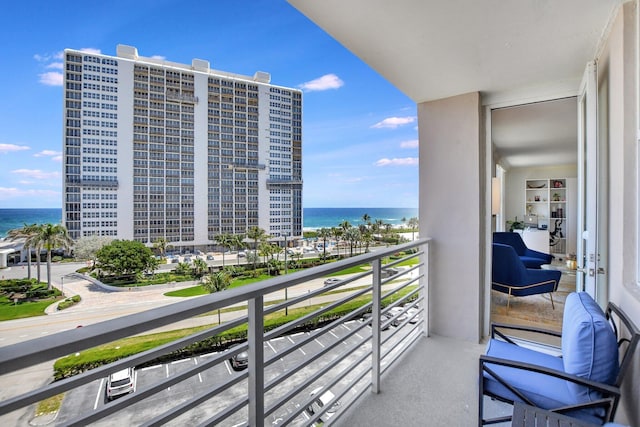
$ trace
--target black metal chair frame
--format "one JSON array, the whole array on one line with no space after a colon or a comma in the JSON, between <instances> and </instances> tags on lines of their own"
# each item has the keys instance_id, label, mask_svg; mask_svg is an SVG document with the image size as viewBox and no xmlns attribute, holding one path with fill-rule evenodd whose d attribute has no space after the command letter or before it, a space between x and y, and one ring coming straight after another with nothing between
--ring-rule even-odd
<instances>
[{"instance_id":1,"label":"black metal chair frame","mask_svg":"<svg viewBox=\"0 0 640 427\"><path fill-rule=\"evenodd\" d=\"M581 404L559 407L546 410L562 414L576 410L602 407L605 411L603 422L612 421L615 415L621 394L620 387L626 373L632 362L633 355L640 341L640 331L624 312L616 305L610 302L605 312L617 338L619 351L622 357L618 374L613 385L593 381L574 375L537 365L485 355L480 356L479 363L479 413L478 422L479 426L511 421L512 415L487 419L483 418L484 395L512 405L516 402L502 396L494 395L484 390L484 373L487 373L509 390L526 404L536 406L530 399L512 386L503 378L496 374L489 365L500 365L556 377L591 389L600 392L603 397L599 400ZM532 332L550 336L562 337L559 332L517 325L491 324L491 338L497 337L514 345L518 345L512 339L500 330L514 330ZM628 336L621 336L616 322L616 318L624 325Z\"/></svg>"}]
</instances>

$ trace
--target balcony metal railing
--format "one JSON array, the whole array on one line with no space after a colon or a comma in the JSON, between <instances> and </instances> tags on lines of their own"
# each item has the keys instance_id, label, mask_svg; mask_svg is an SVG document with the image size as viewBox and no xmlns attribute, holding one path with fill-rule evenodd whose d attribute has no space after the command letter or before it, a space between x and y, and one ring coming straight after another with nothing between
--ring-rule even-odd
<instances>
[{"instance_id":1,"label":"balcony metal railing","mask_svg":"<svg viewBox=\"0 0 640 427\"><path fill-rule=\"evenodd\" d=\"M85 425L92 422L132 424L155 425L167 424L238 425L262 426L266 424L291 425L312 425L317 422L332 423L366 391L379 392L381 374L417 339L427 334L428 254L429 238L413 241L264 281L184 301L139 313L0 348L0 376L8 373L188 319L226 309L235 311L225 314L225 321L155 348L50 384L39 389L0 401L0 416L50 397L91 387L103 387L102 381L112 373L128 367L147 366L162 356L234 328L247 326L247 339L227 349L194 358L194 364L171 375L167 364L167 377L143 381L144 369L137 369L137 388L135 392L113 401L80 410L65 411L64 405L56 421L57 425ZM337 272L368 264L371 268L345 276L335 283L317 285L317 280ZM204 386L175 391L186 383L221 371L224 366L229 373ZM233 373L227 366L229 358L244 351L248 352L248 370ZM287 323L269 326L272 317L282 316L299 307L307 307L305 315L286 317ZM420 260L416 265L399 267L402 262L415 257ZM393 254L404 254L384 264ZM342 309L341 315L332 314L337 309Z\"/></svg>"}]
</instances>

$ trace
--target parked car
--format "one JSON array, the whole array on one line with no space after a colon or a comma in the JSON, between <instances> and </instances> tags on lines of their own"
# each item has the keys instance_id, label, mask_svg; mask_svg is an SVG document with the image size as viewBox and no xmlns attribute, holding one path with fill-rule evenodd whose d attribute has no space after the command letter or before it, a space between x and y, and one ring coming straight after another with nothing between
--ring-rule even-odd
<instances>
[{"instance_id":1,"label":"parked car","mask_svg":"<svg viewBox=\"0 0 640 427\"><path fill-rule=\"evenodd\" d=\"M403 307L392 307L387 313L394 317L397 316L392 322L393 327L394 326L398 326L402 323L407 320L408 316L407 317L407 313L403 312L404 311Z\"/></svg>"},{"instance_id":2,"label":"parked car","mask_svg":"<svg viewBox=\"0 0 640 427\"><path fill-rule=\"evenodd\" d=\"M130 367L111 374L107 379L106 390L106 396L108 400L111 400L118 396L131 393L135 391L135 387L134 368Z\"/></svg>"},{"instance_id":3,"label":"parked car","mask_svg":"<svg viewBox=\"0 0 640 427\"><path fill-rule=\"evenodd\" d=\"M324 285L327 286L335 284L341 282L342 280L336 277L332 277L330 278L329 278L324 281Z\"/></svg>"},{"instance_id":4,"label":"parked car","mask_svg":"<svg viewBox=\"0 0 640 427\"><path fill-rule=\"evenodd\" d=\"M392 276L400 272L401 271L397 268L391 267L384 269L381 270L381 277L383 278L387 278Z\"/></svg>"},{"instance_id":5,"label":"parked car","mask_svg":"<svg viewBox=\"0 0 640 427\"><path fill-rule=\"evenodd\" d=\"M322 392L322 387L318 387L311 392L309 396L318 396L311 404L307 409L309 414L313 415L317 412L322 412L327 405L335 398L335 395L329 390ZM340 408L341 403L337 399L326 411L318 420L322 422L325 422L335 414Z\"/></svg>"},{"instance_id":6,"label":"parked car","mask_svg":"<svg viewBox=\"0 0 640 427\"><path fill-rule=\"evenodd\" d=\"M381 321L382 329L385 330L389 329L390 325L392 324L387 322L393 317L388 313L383 313L381 316ZM365 312L362 317L365 321L371 318L373 313L369 312Z\"/></svg>"},{"instance_id":7,"label":"parked car","mask_svg":"<svg viewBox=\"0 0 640 427\"><path fill-rule=\"evenodd\" d=\"M415 314L419 311L418 308L414 307L412 307L408 309L406 314L410 319L409 323L414 324L418 322L419 320L419 315L413 315Z\"/></svg>"},{"instance_id":8,"label":"parked car","mask_svg":"<svg viewBox=\"0 0 640 427\"><path fill-rule=\"evenodd\" d=\"M233 369L236 370L242 370L247 368L248 366L248 353L247 351L243 351L234 355L230 358L230 363Z\"/></svg>"},{"instance_id":9,"label":"parked car","mask_svg":"<svg viewBox=\"0 0 640 427\"><path fill-rule=\"evenodd\" d=\"M206 255L206 260L208 261L212 261L214 260L214 256L210 254Z\"/></svg>"},{"instance_id":10,"label":"parked car","mask_svg":"<svg viewBox=\"0 0 640 427\"><path fill-rule=\"evenodd\" d=\"M238 258L242 258L247 256L246 252L242 251L239 251L237 255Z\"/></svg>"}]
</instances>

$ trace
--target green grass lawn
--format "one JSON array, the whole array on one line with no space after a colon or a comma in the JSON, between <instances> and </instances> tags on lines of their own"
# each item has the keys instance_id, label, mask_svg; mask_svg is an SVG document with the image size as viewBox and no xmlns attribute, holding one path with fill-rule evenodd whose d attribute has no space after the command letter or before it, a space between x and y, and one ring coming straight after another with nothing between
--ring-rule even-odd
<instances>
[{"instance_id":1,"label":"green grass lawn","mask_svg":"<svg viewBox=\"0 0 640 427\"><path fill-rule=\"evenodd\" d=\"M52 298L44 300L32 302L20 302L15 305L13 301L9 301L5 295L0 298L0 321L10 320L36 316L40 316L45 314L44 310L51 304L62 299L62 297Z\"/></svg>"}]
</instances>

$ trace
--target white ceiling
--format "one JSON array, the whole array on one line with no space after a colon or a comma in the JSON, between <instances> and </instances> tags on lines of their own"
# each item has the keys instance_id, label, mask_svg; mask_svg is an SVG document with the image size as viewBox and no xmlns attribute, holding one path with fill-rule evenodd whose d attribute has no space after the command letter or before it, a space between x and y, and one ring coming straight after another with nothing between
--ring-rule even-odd
<instances>
[{"instance_id":1,"label":"white ceiling","mask_svg":"<svg viewBox=\"0 0 640 427\"><path fill-rule=\"evenodd\" d=\"M491 133L497 160L505 167L522 167L576 164L577 160L577 102L575 97L517 106L492 110Z\"/></svg>"},{"instance_id":2,"label":"white ceiling","mask_svg":"<svg viewBox=\"0 0 640 427\"><path fill-rule=\"evenodd\" d=\"M623 0L321 0L288 0L291 4L417 103L473 92L481 92L483 103L489 105L522 104L530 100L563 98L576 95L586 63L596 56L602 35L607 31L612 16ZM574 112L561 108L568 116L560 116L561 110L542 112L544 106L561 109L560 105L546 104L510 113L523 126L519 129L515 123L497 126L496 146L508 164L531 165L541 157L536 148L553 149L555 161L567 155L569 127L577 128ZM521 153L529 153L528 164ZM525 111L531 111L530 124Z\"/></svg>"}]
</instances>

